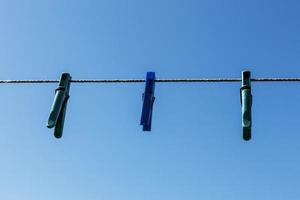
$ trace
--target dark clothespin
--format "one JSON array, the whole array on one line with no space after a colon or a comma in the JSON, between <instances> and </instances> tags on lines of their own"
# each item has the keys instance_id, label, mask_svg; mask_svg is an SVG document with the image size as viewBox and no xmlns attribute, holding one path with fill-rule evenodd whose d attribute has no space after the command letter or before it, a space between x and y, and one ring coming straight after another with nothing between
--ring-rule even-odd
<instances>
[{"instance_id":1,"label":"dark clothespin","mask_svg":"<svg viewBox=\"0 0 300 200\"><path fill-rule=\"evenodd\" d=\"M54 136L57 138L61 138L63 133L63 129L65 117L66 110L67 106L67 102L69 98L69 93L71 77L69 73L63 73L59 82L59 86L58 87L55 91L55 97L51 108L50 115L48 121L47 128L51 128L55 127L54 132Z\"/></svg>"},{"instance_id":2,"label":"dark clothespin","mask_svg":"<svg viewBox=\"0 0 300 200\"><path fill-rule=\"evenodd\" d=\"M251 72L249 71L243 71L242 74L242 85L240 91L240 95L242 110L242 121L243 135L243 139L247 141L251 139L251 130L252 122L251 111L252 103L251 84Z\"/></svg>"},{"instance_id":3,"label":"dark clothespin","mask_svg":"<svg viewBox=\"0 0 300 200\"><path fill-rule=\"evenodd\" d=\"M141 118L140 125L143 125L143 131L151 131L152 116L153 106L155 98L154 96L155 86L155 72L147 72L146 80L145 91L143 94L143 105Z\"/></svg>"}]
</instances>

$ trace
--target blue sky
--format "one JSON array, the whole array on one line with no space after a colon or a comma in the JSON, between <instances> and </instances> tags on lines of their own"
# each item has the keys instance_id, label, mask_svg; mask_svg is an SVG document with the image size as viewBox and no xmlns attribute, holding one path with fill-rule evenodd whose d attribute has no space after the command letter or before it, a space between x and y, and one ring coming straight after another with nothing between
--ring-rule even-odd
<instances>
[{"instance_id":1,"label":"blue sky","mask_svg":"<svg viewBox=\"0 0 300 200\"><path fill-rule=\"evenodd\" d=\"M63 139L57 141L53 136L53 131L45 127L57 84L31 85L0 85L1 124L0 145L0 198L7 200L71 200L92 199L115 200L179 200L183 199L234 200L267 200L300 199L299 116L300 88L298 83L253 83L253 139L249 142L242 141L241 124L241 110L239 96L240 83L157 83L156 88L152 133L144 134L139 124L144 84L122 84L110 85L73 83L71 87ZM291 0L283 1L275 0L229 1L213 0L198 1L160 0L145 1L131 0L84 1L56 0L0 1L0 79L59 79L61 72L69 72L74 79L144 78L147 71L155 71L158 78L214 78L218 77L239 78L243 69L251 69L253 77L300 77L300 39L299 2Z\"/></svg>"}]
</instances>

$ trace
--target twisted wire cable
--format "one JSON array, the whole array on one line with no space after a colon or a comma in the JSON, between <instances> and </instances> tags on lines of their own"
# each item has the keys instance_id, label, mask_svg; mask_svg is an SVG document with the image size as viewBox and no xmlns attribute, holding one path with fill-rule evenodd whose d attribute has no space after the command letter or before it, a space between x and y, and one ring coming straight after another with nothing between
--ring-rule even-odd
<instances>
[{"instance_id":1,"label":"twisted wire cable","mask_svg":"<svg viewBox=\"0 0 300 200\"><path fill-rule=\"evenodd\" d=\"M166 83L184 83L203 82L239 82L242 80L239 78L188 78L186 79L156 79L155 82ZM70 81L73 83L141 83L145 82L145 79L75 79ZM60 81L58 80L0 80L0 84L42 84L53 83L57 83ZM300 82L300 78L252 78L251 81L256 82Z\"/></svg>"}]
</instances>

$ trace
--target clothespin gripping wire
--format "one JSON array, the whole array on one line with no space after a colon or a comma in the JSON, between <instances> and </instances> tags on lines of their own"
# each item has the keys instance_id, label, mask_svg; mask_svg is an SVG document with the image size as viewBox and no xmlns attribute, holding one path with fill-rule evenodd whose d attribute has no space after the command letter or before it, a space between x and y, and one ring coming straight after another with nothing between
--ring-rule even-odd
<instances>
[{"instance_id":1,"label":"clothespin gripping wire","mask_svg":"<svg viewBox=\"0 0 300 200\"><path fill-rule=\"evenodd\" d=\"M66 73L63 73L59 82L59 86L58 87L55 91L55 96L51 109L48 121L47 128L51 128L55 127L54 132L54 136L57 138L61 138L62 136L66 110L67 106L67 102L69 98L69 94L71 78L70 74Z\"/></svg>"},{"instance_id":2,"label":"clothespin gripping wire","mask_svg":"<svg viewBox=\"0 0 300 200\"><path fill-rule=\"evenodd\" d=\"M143 131L151 131L152 118L153 106L155 98L154 96L155 86L155 72L147 72L145 88L145 92L143 94L143 103L142 114L140 124L143 125Z\"/></svg>"},{"instance_id":3,"label":"clothespin gripping wire","mask_svg":"<svg viewBox=\"0 0 300 200\"><path fill-rule=\"evenodd\" d=\"M251 72L249 71L243 71L242 74L242 85L240 91L240 95L242 110L242 121L243 135L243 139L247 141L251 139L252 118L252 110L251 112L252 104L251 84Z\"/></svg>"}]
</instances>

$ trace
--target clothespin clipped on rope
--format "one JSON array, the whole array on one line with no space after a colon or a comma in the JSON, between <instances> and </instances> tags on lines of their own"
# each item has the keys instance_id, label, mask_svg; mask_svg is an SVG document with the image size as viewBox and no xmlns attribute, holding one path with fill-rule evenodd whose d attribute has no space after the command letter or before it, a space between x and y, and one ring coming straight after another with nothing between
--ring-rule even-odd
<instances>
[{"instance_id":1,"label":"clothespin clipped on rope","mask_svg":"<svg viewBox=\"0 0 300 200\"><path fill-rule=\"evenodd\" d=\"M63 73L59 82L59 86L58 87L55 91L55 97L51 108L50 115L48 121L47 128L51 128L55 127L54 132L54 136L57 138L61 138L63 133L63 129L65 117L66 110L67 106L67 102L69 98L70 82L72 78L69 73Z\"/></svg>"},{"instance_id":2,"label":"clothespin clipped on rope","mask_svg":"<svg viewBox=\"0 0 300 200\"><path fill-rule=\"evenodd\" d=\"M251 139L251 132L252 122L251 111L252 103L251 84L251 72L249 71L243 71L242 74L242 85L240 91L240 95L242 110L242 121L243 135L243 139L247 141Z\"/></svg>"},{"instance_id":3,"label":"clothespin clipped on rope","mask_svg":"<svg viewBox=\"0 0 300 200\"><path fill-rule=\"evenodd\" d=\"M145 92L143 94L143 105L141 118L140 125L143 125L143 131L151 131L152 118L153 106L155 98L154 96L155 86L155 72L147 72L145 88Z\"/></svg>"}]
</instances>

